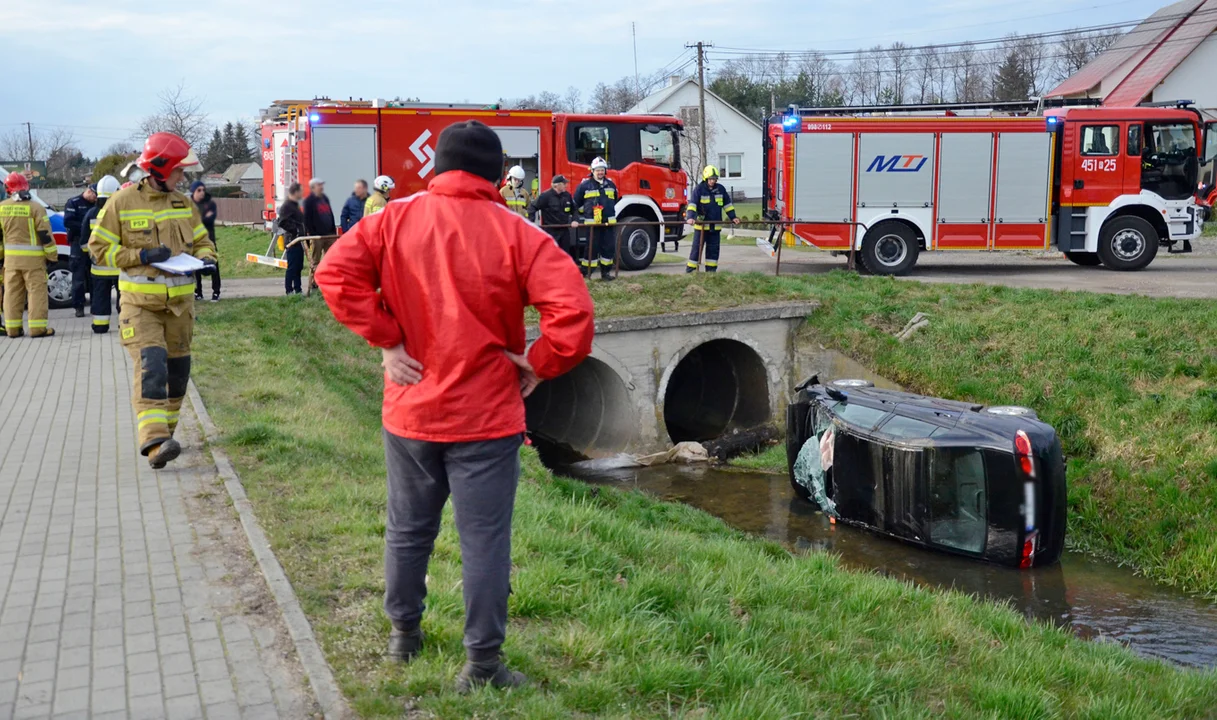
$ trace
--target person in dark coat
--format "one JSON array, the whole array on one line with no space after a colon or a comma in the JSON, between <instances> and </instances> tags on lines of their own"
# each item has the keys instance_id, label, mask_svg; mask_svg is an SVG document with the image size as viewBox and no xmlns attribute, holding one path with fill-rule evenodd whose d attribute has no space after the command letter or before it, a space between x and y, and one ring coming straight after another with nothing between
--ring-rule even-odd
<instances>
[{"instance_id":1,"label":"person in dark coat","mask_svg":"<svg viewBox=\"0 0 1217 720\"><path fill-rule=\"evenodd\" d=\"M324 181L314 177L309 184L309 194L302 203L306 234L319 237L311 242L311 253L312 267L315 268L336 238L337 230L330 202L324 191ZM315 282L310 278L311 287L316 288Z\"/></svg>"},{"instance_id":2,"label":"person in dark coat","mask_svg":"<svg viewBox=\"0 0 1217 720\"><path fill-rule=\"evenodd\" d=\"M575 245L570 228L578 228L579 224L574 215L574 201L572 196L567 190L567 179L561 175L555 175L552 179L550 189L537 196L527 207L527 217L531 219L540 214L540 222L544 229L555 241L557 245L568 253L578 265L579 260L575 255Z\"/></svg>"},{"instance_id":3,"label":"person in dark coat","mask_svg":"<svg viewBox=\"0 0 1217 720\"><path fill-rule=\"evenodd\" d=\"M218 212L217 205L210 195L201 181L195 181L191 186L191 196L199 211L204 225L213 244L216 244L215 224ZM195 297L199 300L203 299L202 280L203 274L211 274L212 293L211 301L216 302L220 299L221 283L220 268L218 264L205 270L196 272L196 286Z\"/></svg>"},{"instance_id":4,"label":"person in dark coat","mask_svg":"<svg viewBox=\"0 0 1217 720\"><path fill-rule=\"evenodd\" d=\"M301 190L299 183L293 183L288 187L287 198L278 211L278 226L283 235L283 240L285 247L298 237L307 235L305 217L300 208ZM292 247L286 248L284 256L288 264L285 279L285 294L302 294L301 278L304 261L304 245L298 244Z\"/></svg>"},{"instance_id":5,"label":"person in dark coat","mask_svg":"<svg viewBox=\"0 0 1217 720\"><path fill-rule=\"evenodd\" d=\"M72 274L72 303L78 317L84 317L85 296L90 279L90 261L86 250L82 249L81 241L82 233L82 222L88 211L94 207L97 201L96 184L90 184L82 194L68 200L64 207L63 218L66 233L70 248L69 267Z\"/></svg>"},{"instance_id":6,"label":"person in dark coat","mask_svg":"<svg viewBox=\"0 0 1217 720\"><path fill-rule=\"evenodd\" d=\"M360 179L355 182L352 195L345 202L341 212L340 221L342 232L347 232L362 218L364 206L368 195L368 186L366 180Z\"/></svg>"}]
</instances>

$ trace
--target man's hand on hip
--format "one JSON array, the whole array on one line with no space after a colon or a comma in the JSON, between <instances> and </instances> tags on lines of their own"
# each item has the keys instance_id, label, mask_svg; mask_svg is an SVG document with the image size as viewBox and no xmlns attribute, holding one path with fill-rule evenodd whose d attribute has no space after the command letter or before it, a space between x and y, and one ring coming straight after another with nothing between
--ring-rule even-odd
<instances>
[{"instance_id":1,"label":"man's hand on hip","mask_svg":"<svg viewBox=\"0 0 1217 720\"><path fill-rule=\"evenodd\" d=\"M423 367L421 363L410 356L405 350L403 345L399 345L392 348L382 350L382 365L385 369L387 374L392 382L399 385L414 385L421 381Z\"/></svg>"},{"instance_id":2,"label":"man's hand on hip","mask_svg":"<svg viewBox=\"0 0 1217 720\"><path fill-rule=\"evenodd\" d=\"M523 398L529 397L540 383L541 381L528 361L525 355L519 355L504 351L506 355L517 368L519 372L521 393Z\"/></svg>"}]
</instances>

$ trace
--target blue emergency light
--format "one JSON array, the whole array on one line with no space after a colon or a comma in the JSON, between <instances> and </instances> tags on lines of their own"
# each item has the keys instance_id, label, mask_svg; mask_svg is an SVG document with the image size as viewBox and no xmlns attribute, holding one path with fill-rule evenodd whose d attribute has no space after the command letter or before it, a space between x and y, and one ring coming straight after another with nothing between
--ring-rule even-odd
<instances>
[{"instance_id":1,"label":"blue emergency light","mask_svg":"<svg viewBox=\"0 0 1217 720\"><path fill-rule=\"evenodd\" d=\"M1059 121L1059 118L1055 116L1051 116L1046 118L1046 129L1050 132L1055 131Z\"/></svg>"},{"instance_id":2,"label":"blue emergency light","mask_svg":"<svg viewBox=\"0 0 1217 720\"><path fill-rule=\"evenodd\" d=\"M320 119L320 115L317 113L312 113L309 117L310 123L317 123Z\"/></svg>"},{"instance_id":3,"label":"blue emergency light","mask_svg":"<svg viewBox=\"0 0 1217 720\"><path fill-rule=\"evenodd\" d=\"M796 113L794 114L787 114L783 116L782 123L783 131L787 133L798 133L801 129L801 116Z\"/></svg>"}]
</instances>

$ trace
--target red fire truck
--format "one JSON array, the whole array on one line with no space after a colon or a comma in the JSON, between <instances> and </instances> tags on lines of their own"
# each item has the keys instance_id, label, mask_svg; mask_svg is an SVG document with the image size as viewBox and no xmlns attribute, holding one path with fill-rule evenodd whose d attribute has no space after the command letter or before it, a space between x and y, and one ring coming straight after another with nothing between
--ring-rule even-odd
<instances>
[{"instance_id":1,"label":"red fire truck","mask_svg":"<svg viewBox=\"0 0 1217 720\"><path fill-rule=\"evenodd\" d=\"M1061 107L1039 110L1024 102L985 106L926 106L894 114L891 107L853 108L846 114L812 113L796 108L770 121L764 144L765 168L763 205L769 217L795 223L788 228L798 241L825 250L848 252L852 243L864 269L877 274L900 275L912 270L920 252L932 250L1059 250L1075 264L1133 271L1148 266L1162 245L1170 252L1189 252L1208 210L1195 200L1203 136L1201 115L1188 107Z\"/></svg>"},{"instance_id":2,"label":"red fire truck","mask_svg":"<svg viewBox=\"0 0 1217 720\"><path fill-rule=\"evenodd\" d=\"M616 207L619 222L679 220L686 202L687 178L680 165L679 146L680 121L672 116L580 115L543 111L505 110L483 105L427 105L397 102L316 100L312 101L277 101L263 113L262 139L266 221L271 222L289 184L297 182L306 187L310 178L323 178L331 195L345 195L356 179L371 180L379 174L395 178L394 199L423 190L433 175L435 145L442 130L454 122L476 119L490 126L501 138L505 154L504 169L518 163L527 171L526 188L536 179L540 189L547 189L554 174L563 174L575 185L589 174L589 163L599 155L610 163L609 175L622 193ZM622 268L641 269L651 264L660 241L678 241L683 227L653 225L624 227L619 234Z\"/></svg>"}]
</instances>

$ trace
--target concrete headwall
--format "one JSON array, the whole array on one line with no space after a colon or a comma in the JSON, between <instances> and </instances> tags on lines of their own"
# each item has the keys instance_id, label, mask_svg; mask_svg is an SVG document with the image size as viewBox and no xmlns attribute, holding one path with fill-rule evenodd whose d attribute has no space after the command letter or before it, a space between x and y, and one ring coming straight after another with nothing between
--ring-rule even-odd
<instances>
[{"instance_id":1,"label":"concrete headwall","mask_svg":"<svg viewBox=\"0 0 1217 720\"><path fill-rule=\"evenodd\" d=\"M527 403L530 431L592 457L622 452L651 452L669 448L674 441L711 439L731 429L781 419L800 370L796 357L795 335L807 316L816 310L815 302L738 308L699 313L683 313L598 321L592 356L568 376L543 384ZM530 341L538 335L535 328L530 331Z\"/></svg>"}]
</instances>

